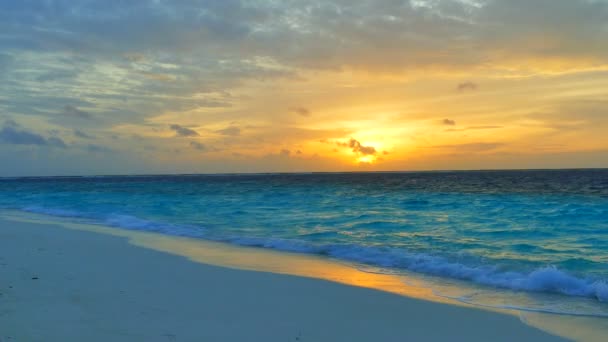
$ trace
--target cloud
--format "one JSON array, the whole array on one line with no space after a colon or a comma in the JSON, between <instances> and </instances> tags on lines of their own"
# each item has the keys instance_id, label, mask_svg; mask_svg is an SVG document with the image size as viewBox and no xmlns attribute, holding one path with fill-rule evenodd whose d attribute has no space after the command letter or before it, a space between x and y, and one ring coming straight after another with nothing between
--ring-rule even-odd
<instances>
[{"instance_id":1,"label":"cloud","mask_svg":"<svg viewBox=\"0 0 608 342\"><path fill-rule=\"evenodd\" d=\"M288 156L291 154L291 151L287 149L283 149L280 151L280 155L283 156L287 157Z\"/></svg>"},{"instance_id":2,"label":"cloud","mask_svg":"<svg viewBox=\"0 0 608 342\"><path fill-rule=\"evenodd\" d=\"M485 143L471 143L461 144L443 145L431 146L431 148L443 149L454 150L458 152L470 153L477 152L482 152L494 150L505 145L502 143L498 143L494 142L490 143Z\"/></svg>"},{"instance_id":3,"label":"cloud","mask_svg":"<svg viewBox=\"0 0 608 342\"><path fill-rule=\"evenodd\" d=\"M344 142L344 143L339 142L336 144L343 147L347 147L351 148L354 153L365 155L374 155L378 152L376 150L373 146L365 146L361 144L358 140L351 138L348 142Z\"/></svg>"},{"instance_id":4,"label":"cloud","mask_svg":"<svg viewBox=\"0 0 608 342\"><path fill-rule=\"evenodd\" d=\"M577 58L591 63L605 61L608 52L604 45L608 5L605 1L573 0L538 0L534 2L522 0L468 1L386 1L362 0L355 3L341 0L315 1L187 1L167 2L153 1L105 2L86 1L75 4L69 1L56 1L35 6L26 1L16 1L0 13L0 30L7 38L3 39L5 51L18 50L53 52L79 51L77 59L93 57L106 61L122 55L120 62L133 71L155 73L168 64L179 65L177 80L195 83L202 76L214 76L209 83L220 81L212 70L216 70L228 78L238 75L251 79L272 75L288 74L298 69L342 70L347 68L368 70L457 69L483 67L500 67L503 62L525 70L529 65L516 62L530 58L551 59Z\"/></svg>"},{"instance_id":5,"label":"cloud","mask_svg":"<svg viewBox=\"0 0 608 342\"><path fill-rule=\"evenodd\" d=\"M78 72L74 70L51 70L37 77L36 80L40 82L50 82L65 79L71 79L78 75Z\"/></svg>"},{"instance_id":6,"label":"cloud","mask_svg":"<svg viewBox=\"0 0 608 342\"><path fill-rule=\"evenodd\" d=\"M534 120L541 120L547 124L552 125L564 123L568 123L583 122L589 125L595 126L600 125L604 125L608 123L608 100L602 99L567 99L569 98L554 102L547 112L536 113L536 112L528 114L527 117Z\"/></svg>"},{"instance_id":7,"label":"cloud","mask_svg":"<svg viewBox=\"0 0 608 342\"><path fill-rule=\"evenodd\" d=\"M49 146L62 148L66 148L67 146L62 139L61 139L57 137L51 137L47 138L47 145Z\"/></svg>"},{"instance_id":8,"label":"cloud","mask_svg":"<svg viewBox=\"0 0 608 342\"><path fill-rule=\"evenodd\" d=\"M191 141L189 145L193 148L200 151L206 151L208 150L207 146L201 143L195 141Z\"/></svg>"},{"instance_id":9,"label":"cloud","mask_svg":"<svg viewBox=\"0 0 608 342\"><path fill-rule=\"evenodd\" d=\"M123 56L123 57L129 61L135 63L141 62L145 60L146 58L146 56L144 54L140 53L128 53Z\"/></svg>"},{"instance_id":10,"label":"cloud","mask_svg":"<svg viewBox=\"0 0 608 342\"><path fill-rule=\"evenodd\" d=\"M166 74L159 73L145 72L141 72L141 75L151 80L153 80L165 82L171 82L175 80L174 76Z\"/></svg>"},{"instance_id":11,"label":"cloud","mask_svg":"<svg viewBox=\"0 0 608 342\"><path fill-rule=\"evenodd\" d=\"M226 128L218 130L215 132L222 135L231 136L239 136L241 132L241 128L235 126L231 126Z\"/></svg>"},{"instance_id":12,"label":"cloud","mask_svg":"<svg viewBox=\"0 0 608 342\"><path fill-rule=\"evenodd\" d=\"M442 122L443 125L453 126L457 124L456 123L454 120L449 119L445 118L447 119L443 119Z\"/></svg>"},{"instance_id":13,"label":"cloud","mask_svg":"<svg viewBox=\"0 0 608 342\"><path fill-rule=\"evenodd\" d=\"M113 151L109 148L105 146L93 144L88 144L87 146L86 144L86 149L90 152L100 152L98 153L105 152L109 152Z\"/></svg>"},{"instance_id":14,"label":"cloud","mask_svg":"<svg viewBox=\"0 0 608 342\"><path fill-rule=\"evenodd\" d=\"M15 121L11 119L7 119L6 121L5 119L4 126L18 127L19 126Z\"/></svg>"},{"instance_id":15,"label":"cloud","mask_svg":"<svg viewBox=\"0 0 608 342\"><path fill-rule=\"evenodd\" d=\"M462 92L467 91L473 91L478 89L478 85L475 83L468 81L466 82L464 82L457 85L457 90Z\"/></svg>"},{"instance_id":16,"label":"cloud","mask_svg":"<svg viewBox=\"0 0 608 342\"><path fill-rule=\"evenodd\" d=\"M479 130L492 129L496 129L503 128L503 126L493 125L483 125L481 126L471 126L467 127L467 129L472 130Z\"/></svg>"},{"instance_id":17,"label":"cloud","mask_svg":"<svg viewBox=\"0 0 608 342\"><path fill-rule=\"evenodd\" d=\"M76 128L73 132L74 136L85 139L95 139L95 136L90 135L81 130L77 129Z\"/></svg>"},{"instance_id":18,"label":"cloud","mask_svg":"<svg viewBox=\"0 0 608 342\"><path fill-rule=\"evenodd\" d=\"M196 131L182 126L177 124L173 124L169 126L171 130L175 131L176 135L174 136L179 137L190 137L199 136L199 135Z\"/></svg>"},{"instance_id":19,"label":"cloud","mask_svg":"<svg viewBox=\"0 0 608 342\"><path fill-rule=\"evenodd\" d=\"M64 109L62 114L69 117L73 118L84 119L92 119L93 117L90 113L79 109L77 107L70 105L66 105L65 104Z\"/></svg>"},{"instance_id":20,"label":"cloud","mask_svg":"<svg viewBox=\"0 0 608 342\"><path fill-rule=\"evenodd\" d=\"M309 109L302 107L294 107L290 109L290 111L304 117L310 117L311 115L311 113Z\"/></svg>"},{"instance_id":21,"label":"cloud","mask_svg":"<svg viewBox=\"0 0 608 342\"><path fill-rule=\"evenodd\" d=\"M0 71L1 71L8 68L8 67L13 61L13 57L10 55L2 53L0 53Z\"/></svg>"},{"instance_id":22,"label":"cloud","mask_svg":"<svg viewBox=\"0 0 608 342\"><path fill-rule=\"evenodd\" d=\"M5 123L3 127L0 131L0 142L15 145L31 145L46 146L62 148L67 148L66 144L60 138L54 137L45 138L45 137L36 133L29 132L21 128L13 121L10 121Z\"/></svg>"},{"instance_id":23,"label":"cloud","mask_svg":"<svg viewBox=\"0 0 608 342\"><path fill-rule=\"evenodd\" d=\"M497 129L504 128L503 126L491 125L482 125L480 126L470 126L463 128L458 129L454 128L450 129L446 129L445 132L456 132L474 130L480 130Z\"/></svg>"}]
</instances>

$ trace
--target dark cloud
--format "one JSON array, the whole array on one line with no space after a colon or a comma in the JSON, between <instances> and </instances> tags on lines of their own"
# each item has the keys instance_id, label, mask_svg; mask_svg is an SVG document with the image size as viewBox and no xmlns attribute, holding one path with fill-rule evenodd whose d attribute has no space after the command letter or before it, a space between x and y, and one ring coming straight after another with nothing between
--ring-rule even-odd
<instances>
[{"instance_id":1,"label":"dark cloud","mask_svg":"<svg viewBox=\"0 0 608 342\"><path fill-rule=\"evenodd\" d=\"M306 117L310 117L311 115L311 113L309 109L302 107L294 107L290 109L290 111L301 116Z\"/></svg>"},{"instance_id":2,"label":"dark cloud","mask_svg":"<svg viewBox=\"0 0 608 342\"><path fill-rule=\"evenodd\" d=\"M287 149L283 149L280 151L280 155L283 156L287 157L288 156L291 154L291 151Z\"/></svg>"},{"instance_id":3,"label":"dark cloud","mask_svg":"<svg viewBox=\"0 0 608 342\"><path fill-rule=\"evenodd\" d=\"M233 126L232 126L219 130L216 131L216 132L223 135L232 136L238 136L241 134L241 130L239 127Z\"/></svg>"},{"instance_id":4,"label":"dark cloud","mask_svg":"<svg viewBox=\"0 0 608 342\"><path fill-rule=\"evenodd\" d=\"M20 127L13 121L10 121L5 123L3 127L0 131L0 142L16 145L32 145L56 147L61 148L65 148L67 147L63 140L57 137L52 137L46 138L43 136L36 133L30 132Z\"/></svg>"},{"instance_id":5,"label":"dark cloud","mask_svg":"<svg viewBox=\"0 0 608 342\"><path fill-rule=\"evenodd\" d=\"M73 118L84 119L92 119L93 117L90 113L79 109L77 107L70 105L65 105L62 114L69 117Z\"/></svg>"},{"instance_id":6,"label":"dark cloud","mask_svg":"<svg viewBox=\"0 0 608 342\"><path fill-rule=\"evenodd\" d=\"M47 138L47 145L49 146L62 148L66 148L67 146L62 139L61 139L57 137L51 137Z\"/></svg>"},{"instance_id":7,"label":"dark cloud","mask_svg":"<svg viewBox=\"0 0 608 342\"><path fill-rule=\"evenodd\" d=\"M352 138L347 142L338 142L337 145L344 147L348 147L352 149L352 151L358 154L367 155L374 155L377 153L376 149L372 146L365 146L361 144L358 140Z\"/></svg>"},{"instance_id":8,"label":"dark cloud","mask_svg":"<svg viewBox=\"0 0 608 342\"><path fill-rule=\"evenodd\" d=\"M473 91L478 89L478 85L475 83L468 81L466 82L464 82L457 85L457 90L462 92L467 91Z\"/></svg>"},{"instance_id":9,"label":"dark cloud","mask_svg":"<svg viewBox=\"0 0 608 342\"><path fill-rule=\"evenodd\" d=\"M206 151L208 150L207 146L201 143L195 141L191 141L189 145L193 148L200 151Z\"/></svg>"},{"instance_id":10,"label":"dark cloud","mask_svg":"<svg viewBox=\"0 0 608 342\"><path fill-rule=\"evenodd\" d=\"M88 134L81 130L77 129L76 128L73 132L74 136L85 139L95 139L95 136L91 135Z\"/></svg>"},{"instance_id":11,"label":"dark cloud","mask_svg":"<svg viewBox=\"0 0 608 342\"><path fill-rule=\"evenodd\" d=\"M456 125L456 122L453 120L449 119L445 118L447 119L443 119L442 122L443 125L452 126Z\"/></svg>"},{"instance_id":12,"label":"dark cloud","mask_svg":"<svg viewBox=\"0 0 608 342\"><path fill-rule=\"evenodd\" d=\"M6 121L5 119L4 126L18 127L19 126L15 121L11 119L7 119Z\"/></svg>"},{"instance_id":13,"label":"dark cloud","mask_svg":"<svg viewBox=\"0 0 608 342\"><path fill-rule=\"evenodd\" d=\"M175 131L177 137L190 137L199 136L199 135L196 131L182 126L177 124L173 124L169 126L171 130Z\"/></svg>"}]
</instances>

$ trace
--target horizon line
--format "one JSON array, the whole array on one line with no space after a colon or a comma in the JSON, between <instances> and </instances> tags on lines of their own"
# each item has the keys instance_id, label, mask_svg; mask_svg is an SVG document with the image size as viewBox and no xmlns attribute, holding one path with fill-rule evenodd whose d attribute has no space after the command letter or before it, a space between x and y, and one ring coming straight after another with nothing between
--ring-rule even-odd
<instances>
[{"instance_id":1,"label":"horizon line","mask_svg":"<svg viewBox=\"0 0 608 342\"><path fill-rule=\"evenodd\" d=\"M443 173L470 172L494 172L509 171L513 172L536 171L579 171L608 170L608 167L582 167L580 168L534 168L526 169L522 168L490 169L446 169L424 170L399 170L355 171L289 171L283 172L279 171L257 172L226 172L206 173L202 172L198 173L144 173L122 174L101 174L79 175L52 175L30 176L0 176L0 180L12 179L69 178L88 178L121 177L147 177L170 176L239 176L272 175L321 175L325 174L329 175L334 174L382 174Z\"/></svg>"}]
</instances>

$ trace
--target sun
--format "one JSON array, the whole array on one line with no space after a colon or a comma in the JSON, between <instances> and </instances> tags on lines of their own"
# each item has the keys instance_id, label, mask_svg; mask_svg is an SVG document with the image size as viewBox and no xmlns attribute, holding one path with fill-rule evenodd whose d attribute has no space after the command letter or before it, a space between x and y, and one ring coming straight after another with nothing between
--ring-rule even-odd
<instances>
[{"instance_id":1,"label":"sun","mask_svg":"<svg viewBox=\"0 0 608 342\"><path fill-rule=\"evenodd\" d=\"M371 164L375 162L376 161L376 157L372 155L365 155L357 158L357 162L360 163L367 164Z\"/></svg>"}]
</instances>

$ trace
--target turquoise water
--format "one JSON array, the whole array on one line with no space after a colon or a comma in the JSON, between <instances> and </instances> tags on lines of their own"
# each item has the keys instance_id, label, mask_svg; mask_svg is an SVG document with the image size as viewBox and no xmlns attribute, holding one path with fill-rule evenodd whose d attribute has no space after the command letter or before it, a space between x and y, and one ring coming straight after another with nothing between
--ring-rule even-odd
<instances>
[{"instance_id":1,"label":"turquoise water","mask_svg":"<svg viewBox=\"0 0 608 342\"><path fill-rule=\"evenodd\" d=\"M222 175L36 178L0 179L0 209L34 212L111 226L295 252L317 254L346 261L369 272L417 274L433 281L438 292L470 303L574 314L607 316L608 309L608 170L581 170L577 171L527 171L331 174ZM471 285L468 292L445 290L453 283Z\"/></svg>"}]
</instances>

